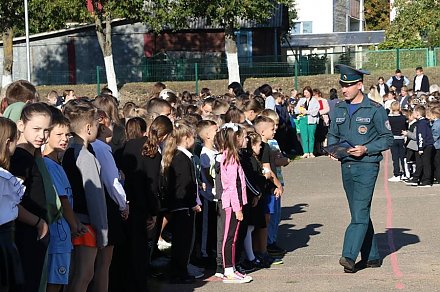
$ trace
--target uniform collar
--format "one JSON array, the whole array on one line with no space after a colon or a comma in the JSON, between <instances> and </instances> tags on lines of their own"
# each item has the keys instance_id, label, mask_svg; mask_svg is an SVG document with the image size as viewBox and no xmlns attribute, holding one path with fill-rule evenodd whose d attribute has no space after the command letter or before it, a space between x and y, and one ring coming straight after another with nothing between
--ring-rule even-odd
<instances>
[{"instance_id":1,"label":"uniform collar","mask_svg":"<svg viewBox=\"0 0 440 292\"><path fill-rule=\"evenodd\" d=\"M190 159L192 159L193 154L188 150L183 147L179 146L177 146L177 149L183 153Z\"/></svg>"},{"instance_id":2,"label":"uniform collar","mask_svg":"<svg viewBox=\"0 0 440 292\"><path fill-rule=\"evenodd\" d=\"M363 93L363 98L362 102L358 104L360 108L361 107L371 107L370 98L369 100L368 95L364 94ZM345 102L341 102L341 105L346 108L348 108L348 106L347 102L343 101Z\"/></svg>"}]
</instances>

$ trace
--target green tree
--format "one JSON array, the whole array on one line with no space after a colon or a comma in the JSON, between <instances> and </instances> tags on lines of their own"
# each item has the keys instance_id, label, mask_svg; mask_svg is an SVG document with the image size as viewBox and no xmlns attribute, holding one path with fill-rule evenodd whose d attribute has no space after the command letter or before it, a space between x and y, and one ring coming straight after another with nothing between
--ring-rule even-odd
<instances>
[{"instance_id":1,"label":"green tree","mask_svg":"<svg viewBox=\"0 0 440 292\"><path fill-rule=\"evenodd\" d=\"M440 46L440 2L436 0L420 0L408 2L407 0L397 0L393 3L396 9L396 17L386 32L386 36L385 41L378 46L383 49L402 48L408 48L433 47Z\"/></svg>"},{"instance_id":2,"label":"green tree","mask_svg":"<svg viewBox=\"0 0 440 292\"><path fill-rule=\"evenodd\" d=\"M29 22L29 27L30 33L37 33L55 30L65 28L67 21L74 21L80 19L84 19L85 15L85 2L76 0L69 1L61 0L28 0ZM20 36L24 35L24 4L23 0L9 0L0 2L0 26L2 34L4 59L3 62L2 88L4 88L12 82L13 56L13 40L14 36Z\"/></svg>"},{"instance_id":3,"label":"green tree","mask_svg":"<svg viewBox=\"0 0 440 292\"><path fill-rule=\"evenodd\" d=\"M273 1L261 0L244 0L240 1L234 0L194 0L189 1L193 7L195 15L206 19L208 24L213 24L224 28L225 34L225 50L227 58L229 82L240 82L236 39L234 31L240 28L240 24L241 20L253 21L257 24L261 24L267 22L273 14L274 9L278 4L282 4L286 5L291 13L294 13L294 0L277 0Z\"/></svg>"},{"instance_id":4,"label":"green tree","mask_svg":"<svg viewBox=\"0 0 440 292\"><path fill-rule=\"evenodd\" d=\"M294 5L294 0L278 0L274 1L260 0L244 0L240 1L234 0L177 0L175 1L163 0L157 1L150 1L146 8L142 12L142 21L148 25L154 31L159 33L166 28L175 30L188 28L192 20L199 19L204 20L209 27L211 25L223 28L225 32L225 50L227 58L229 82L240 82L236 38L234 32L240 28L240 24L242 20L252 21L257 24L265 23L270 19L273 14L274 8L279 4L285 4L289 9L289 21L296 16Z\"/></svg>"},{"instance_id":5,"label":"green tree","mask_svg":"<svg viewBox=\"0 0 440 292\"><path fill-rule=\"evenodd\" d=\"M3 46L3 55L4 53L3 66L2 81L1 86L4 90L12 81L13 57L13 46L14 28L17 23L24 23L23 4L23 0L9 0L7 1L0 1L0 28L2 36Z\"/></svg>"},{"instance_id":6,"label":"green tree","mask_svg":"<svg viewBox=\"0 0 440 292\"><path fill-rule=\"evenodd\" d=\"M385 30L389 27L390 23L390 0L365 0L364 5L364 11L366 27L366 30Z\"/></svg>"},{"instance_id":7,"label":"green tree","mask_svg":"<svg viewBox=\"0 0 440 292\"><path fill-rule=\"evenodd\" d=\"M86 7L86 0L29 0L29 19L30 25L29 29L31 34L52 31L66 28L66 23L71 22L81 22L90 17ZM20 29L17 34L23 33Z\"/></svg>"}]
</instances>

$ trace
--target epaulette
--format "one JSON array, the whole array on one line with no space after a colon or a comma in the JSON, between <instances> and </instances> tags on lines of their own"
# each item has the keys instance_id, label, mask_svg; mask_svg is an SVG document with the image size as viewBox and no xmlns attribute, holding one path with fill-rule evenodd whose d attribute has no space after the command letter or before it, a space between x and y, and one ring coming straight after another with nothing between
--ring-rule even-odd
<instances>
[{"instance_id":1,"label":"epaulette","mask_svg":"<svg viewBox=\"0 0 440 292\"><path fill-rule=\"evenodd\" d=\"M383 105L371 99L370 100L371 105L377 108L383 107Z\"/></svg>"},{"instance_id":2,"label":"epaulette","mask_svg":"<svg viewBox=\"0 0 440 292\"><path fill-rule=\"evenodd\" d=\"M335 107L338 107L342 105L343 104L343 100L339 100L336 104Z\"/></svg>"}]
</instances>

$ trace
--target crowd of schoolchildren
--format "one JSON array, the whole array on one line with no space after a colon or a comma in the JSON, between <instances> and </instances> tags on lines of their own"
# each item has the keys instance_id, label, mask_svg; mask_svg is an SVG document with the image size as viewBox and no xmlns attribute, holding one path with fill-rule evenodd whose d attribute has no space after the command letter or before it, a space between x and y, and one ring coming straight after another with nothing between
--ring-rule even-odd
<instances>
[{"instance_id":1,"label":"crowd of schoolchildren","mask_svg":"<svg viewBox=\"0 0 440 292\"><path fill-rule=\"evenodd\" d=\"M391 148L391 152L393 164L393 176L388 180L391 182L405 182L408 186L429 187L440 184L440 89L436 84L425 87L426 92L421 90L415 91L402 84L397 88L391 84L381 99L375 98L378 92L375 85L370 88L369 97L383 104L388 113L390 127L394 136L394 142ZM377 88L384 85L382 77L379 77L379 84ZM400 70L396 70L396 74L400 73Z\"/></svg>"},{"instance_id":2,"label":"crowd of schoolchildren","mask_svg":"<svg viewBox=\"0 0 440 292\"><path fill-rule=\"evenodd\" d=\"M31 83L20 80L9 85L2 103L0 124L0 291L148 291L149 276L165 277L172 283L190 283L203 276L205 266L216 270L215 276L226 283L246 283L252 281L249 272L283 263L281 258L287 252L277 245L278 226L281 219L281 198L284 192L282 168L290 163L288 156L296 148L290 138L295 136L290 118L288 102L282 93L265 84L253 94L245 93L239 83L231 83L227 94L215 98L206 87L199 95L173 92L160 83L155 84L153 95L142 104L126 103L120 107L110 90L106 89L93 99L76 97L73 90L66 90L61 98L56 92L50 92L45 100L40 97ZM153 261L165 257L169 258L168 270L153 269Z\"/></svg>"},{"instance_id":3,"label":"crowd of schoolchildren","mask_svg":"<svg viewBox=\"0 0 440 292\"><path fill-rule=\"evenodd\" d=\"M216 269L214 276L226 283L246 283L253 280L247 273L283 263L282 258L286 251L277 245L277 235L281 217L281 201L284 191L282 167L288 165L292 154L310 158L321 155L333 109L339 100L335 89L330 90L330 99L323 98L320 90L305 87L300 94L293 90L289 96L265 83L252 93L245 92L239 83L231 83L226 94L214 97L206 87L197 95L187 92L175 93L160 82L154 85L153 94L141 104L128 102L121 106L106 87L96 98L76 97L73 90L66 90L61 97L52 90L44 101L28 81L16 81L9 86L3 101L0 128L0 291L148 291L148 277L166 278L172 283L190 283L204 276L204 268ZM389 112L389 123L395 139L392 149L394 175L390 180L425 187L440 182L440 111L438 90L430 95L414 94L403 85L399 96L390 90L382 101ZM169 259L166 269L155 268L155 262L163 257Z\"/></svg>"}]
</instances>

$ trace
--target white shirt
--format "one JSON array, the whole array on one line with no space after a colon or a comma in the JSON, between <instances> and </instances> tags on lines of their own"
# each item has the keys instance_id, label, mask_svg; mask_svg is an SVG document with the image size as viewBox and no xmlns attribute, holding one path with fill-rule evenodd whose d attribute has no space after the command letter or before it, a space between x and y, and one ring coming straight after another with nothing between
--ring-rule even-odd
<instances>
[{"instance_id":1,"label":"white shirt","mask_svg":"<svg viewBox=\"0 0 440 292\"><path fill-rule=\"evenodd\" d=\"M414 91L420 91L421 89L422 82L423 76L423 74L422 74L418 76L416 76L415 80Z\"/></svg>"},{"instance_id":2,"label":"white shirt","mask_svg":"<svg viewBox=\"0 0 440 292\"><path fill-rule=\"evenodd\" d=\"M385 85L383 84L379 84L379 89L380 89L379 93L382 98L386 93L385 92Z\"/></svg>"},{"instance_id":3,"label":"white shirt","mask_svg":"<svg viewBox=\"0 0 440 292\"><path fill-rule=\"evenodd\" d=\"M265 103L265 109L270 109L275 111L275 98L274 100L273 96L268 96L267 98L266 96Z\"/></svg>"},{"instance_id":4,"label":"white shirt","mask_svg":"<svg viewBox=\"0 0 440 292\"><path fill-rule=\"evenodd\" d=\"M206 191L201 191L202 196L208 199L212 199L213 195L215 197L216 193L214 185L210 183L210 181L207 177L206 172L202 170L205 169L210 169L213 164L214 166L215 162L215 155L219 153L218 152L217 150L210 149L206 147L203 147L200 156L200 160L202 169L201 174L202 182L205 183L206 187Z\"/></svg>"},{"instance_id":5,"label":"white shirt","mask_svg":"<svg viewBox=\"0 0 440 292\"><path fill-rule=\"evenodd\" d=\"M23 196L25 191L25 187L22 180L14 176L6 170L0 167L0 225L7 223L14 220L18 217L18 206Z\"/></svg>"},{"instance_id":6,"label":"white shirt","mask_svg":"<svg viewBox=\"0 0 440 292\"><path fill-rule=\"evenodd\" d=\"M192 159L193 154L187 149L183 147L179 146L177 146L177 149L184 153L191 161Z\"/></svg>"},{"instance_id":7,"label":"white shirt","mask_svg":"<svg viewBox=\"0 0 440 292\"><path fill-rule=\"evenodd\" d=\"M126 194L124 189L122 185L119 180L119 172L112 154L111 147L107 144L100 140L95 140L92 144L93 149L95 153L96 157L101 166L101 171L100 175L103 185L105 186L108 193L115 203L119 206L119 210L122 211L126 209Z\"/></svg>"}]
</instances>

